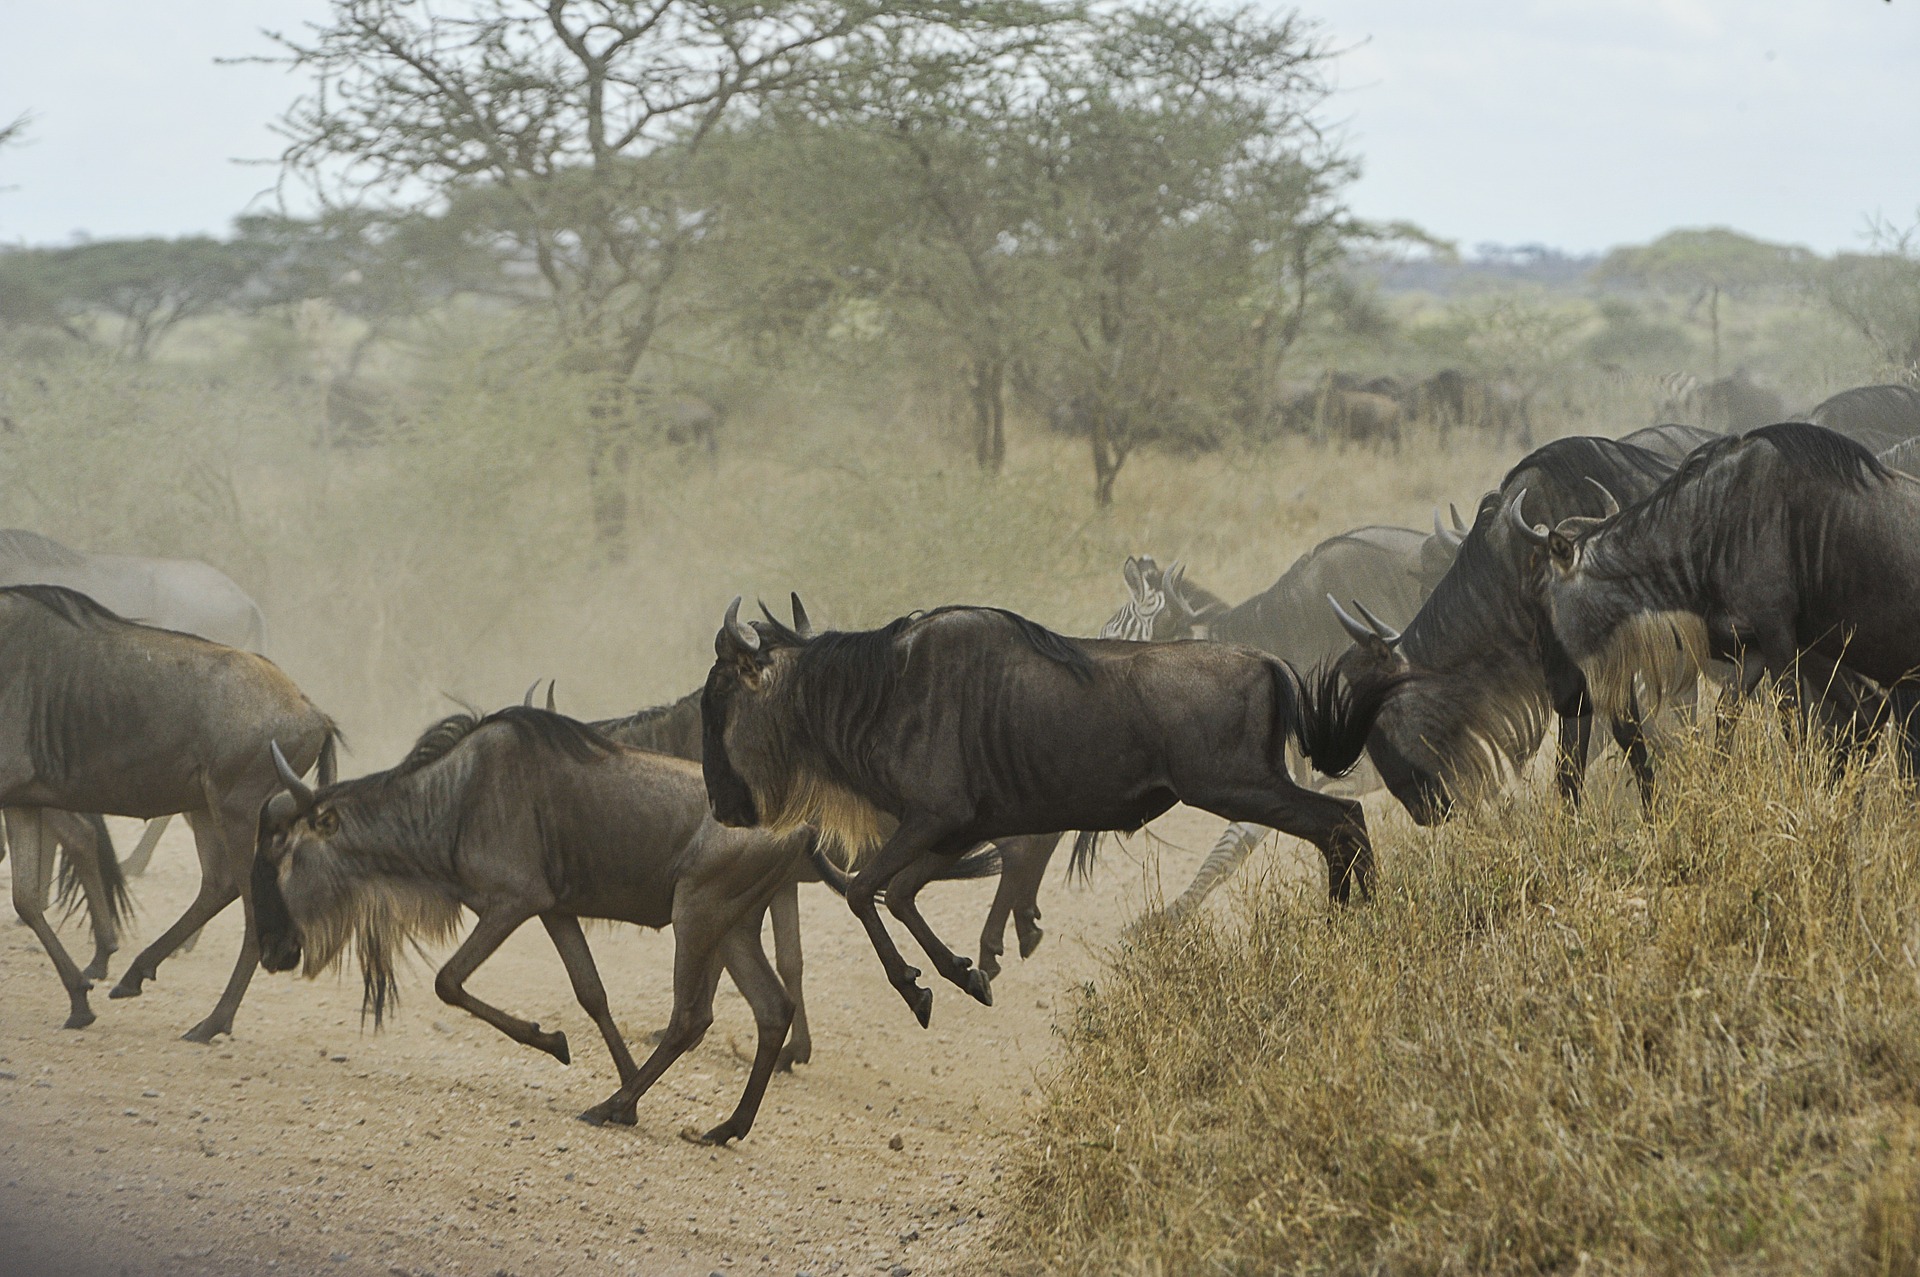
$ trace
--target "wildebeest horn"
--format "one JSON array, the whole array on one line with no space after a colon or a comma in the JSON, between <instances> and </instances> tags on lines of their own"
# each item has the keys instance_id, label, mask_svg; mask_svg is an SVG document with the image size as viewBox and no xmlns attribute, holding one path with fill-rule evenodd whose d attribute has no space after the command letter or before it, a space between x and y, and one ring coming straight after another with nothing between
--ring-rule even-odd
<instances>
[{"instance_id":1,"label":"wildebeest horn","mask_svg":"<svg viewBox=\"0 0 1920 1277\"><path fill-rule=\"evenodd\" d=\"M270 750L275 769L283 786L294 798L301 812L309 811L313 806L315 797L314 792L292 768L276 741L270 741Z\"/></svg>"},{"instance_id":2,"label":"wildebeest horn","mask_svg":"<svg viewBox=\"0 0 1920 1277\"><path fill-rule=\"evenodd\" d=\"M1451 519L1455 530L1464 536L1471 530L1470 526L1463 522L1456 505L1450 502L1448 507Z\"/></svg>"},{"instance_id":3,"label":"wildebeest horn","mask_svg":"<svg viewBox=\"0 0 1920 1277\"><path fill-rule=\"evenodd\" d=\"M724 621L724 629L736 643L748 651L758 651L760 646L760 637L756 632L739 620L738 612L742 601L741 596L736 596L727 609Z\"/></svg>"},{"instance_id":4,"label":"wildebeest horn","mask_svg":"<svg viewBox=\"0 0 1920 1277\"><path fill-rule=\"evenodd\" d=\"M1443 524L1440 513L1436 506L1433 513L1434 535L1446 545L1457 547L1462 544L1464 538L1462 534L1448 528Z\"/></svg>"},{"instance_id":5,"label":"wildebeest horn","mask_svg":"<svg viewBox=\"0 0 1920 1277\"><path fill-rule=\"evenodd\" d=\"M1612 518L1620 513L1621 507L1619 502L1602 482L1593 476L1587 476L1587 482L1595 488L1603 499L1604 507L1604 518Z\"/></svg>"},{"instance_id":6,"label":"wildebeest horn","mask_svg":"<svg viewBox=\"0 0 1920 1277\"><path fill-rule=\"evenodd\" d=\"M1395 645L1401 640L1401 633L1384 623L1362 603L1355 598L1352 603L1380 639L1390 647Z\"/></svg>"},{"instance_id":7,"label":"wildebeest horn","mask_svg":"<svg viewBox=\"0 0 1920 1277\"><path fill-rule=\"evenodd\" d=\"M1538 546L1546 546L1549 539L1548 532L1529 523L1523 515L1523 504L1528 492L1527 488L1521 488L1507 504L1506 511L1510 524L1529 542Z\"/></svg>"},{"instance_id":8,"label":"wildebeest horn","mask_svg":"<svg viewBox=\"0 0 1920 1277\"><path fill-rule=\"evenodd\" d=\"M1332 594L1328 593L1326 597L1328 602L1342 627L1355 642L1366 644L1378 641L1379 637L1371 628L1355 618L1344 609Z\"/></svg>"},{"instance_id":9,"label":"wildebeest horn","mask_svg":"<svg viewBox=\"0 0 1920 1277\"><path fill-rule=\"evenodd\" d=\"M538 686L539 681L537 678L528 688L523 698L523 708L534 708L534 696Z\"/></svg>"},{"instance_id":10,"label":"wildebeest horn","mask_svg":"<svg viewBox=\"0 0 1920 1277\"><path fill-rule=\"evenodd\" d=\"M790 591L790 603L793 620L793 629L801 638L813 638L813 629L809 618L797 592Z\"/></svg>"},{"instance_id":11,"label":"wildebeest horn","mask_svg":"<svg viewBox=\"0 0 1920 1277\"><path fill-rule=\"evenodd\" d=\"M558 713L555 696L556 680L550 679L546 697L545 710L550 713Z\"/></svg>"}]
</instances>

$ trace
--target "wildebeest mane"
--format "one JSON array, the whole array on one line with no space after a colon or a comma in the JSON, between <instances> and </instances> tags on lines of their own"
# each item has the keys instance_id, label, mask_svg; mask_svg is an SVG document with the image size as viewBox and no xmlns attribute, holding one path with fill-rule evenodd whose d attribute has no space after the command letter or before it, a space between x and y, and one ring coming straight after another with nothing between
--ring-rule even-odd
<instances>
[{"instance_id":1,"label":"wildebeest mane","mask_svg":"<svg viewBox=\"0 0 1920 1277\"><path fill-rule=\"evenodd\" d=\"M695 728L699 722L699 704L703 690L697 689L676 701L639 710L632 714L591 724L596 731L609 739L629 746L688 757L673 738L678 717L686 715L690 710ZM691 758L696 761L699 755L695 754Z\"/></svg>"},{"instance_id":2,"label":"wildebeest mane","mask_svg":"<svg viewBox=\"0 0 1920 1277\"><path fill-rule=\"evenodd\" d=\"M1748 432L1745 439L1762 439L1771 444L1794 468L1815 472L1840 482L1864 488L1874 481L1889 478L1889 472L1872 451L1861 444L1830 429L1804 422L1787 422L1760 427Z\"/></svg>"},{"instance_id":3,"label":"wildebeest mane","mask_svg":"<svg viewBox=\"0 0 1920 1277\"><path fill-rule=\"evenodd\" d=\"M614 751L618 746L590 725L544 709L513 705L483 716L470 713L452 714L427 728L399 764L378 776L393 778L404 777L444 757L478 729L496 723L507 723L523 742L557 751L576 762L586 762Z\"/></svg>"},{"instance_id":4,"label":"wildebeest mane","mask_svg":"<svg viewBox=\"0 0 1920 1277\"><path fill-rule=\"evenodd\" d=\"M772 617L754 624L773 630L784 642L801 647L801 659L796 668L812 670L830 666L885 679L893 672L893 642L912 626L945 615L959 613L989 613L1007 620L1034 651L1069 670L1082 683L1093 679L1093 660L1079 643L1005 608L976 605L948 605L899 617L879 629L866 631L831 631L808 638L800 635Z\"/></svg>"},{"instance_id":5,"label":"wildebeest mane","mask_svg":"<svg viewBox=\"0 0 1920 1277\"><path fill-rule=\"evenodd\" d=\"M1671 472L1669 463L1646 449L1619 441L1589 436L1573 436L1544 445L1518 462L1503 478L1500 487L1505 491L1517 478L1535 471L1547 482L1565 491L1578 491L1585 488L1589 476L1602 475L1624 466L1656 482L1664 480Z\"/></svg>"},{"instance_id":6,"label":"wildebeest mane","mask_svg":"<svg viewBox=\"0 0 1920 1277\"><path fill-rule=\"evenodd\" d=\"M0 529L0 555L40 567L71 567L84 565L87 556L45 536L25 529Z\"/></svg>"},{"instance_id":7,"label":"wildebeest mane","mask_svg":"<svg viewBox=\"0 0 1920 1277\"><path fill-rule=\"evenodd\" d=\"M74 626L81 628L99 628L112 624L126 624L130 623L85 594L67 587L47 584L22 584L0 588L0 596L20 597L35 602Z\"/></svg>"}]
</instances>

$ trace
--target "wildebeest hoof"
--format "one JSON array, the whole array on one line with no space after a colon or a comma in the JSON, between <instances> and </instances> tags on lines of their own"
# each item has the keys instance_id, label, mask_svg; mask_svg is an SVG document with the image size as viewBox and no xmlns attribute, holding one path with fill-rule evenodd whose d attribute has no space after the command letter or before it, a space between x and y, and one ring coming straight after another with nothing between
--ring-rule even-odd
<instances>
[{"instance_id":1,"label":"wildebeest hoof","mask_svg":"<svg viewBox=\"0 0 1920 1277\"><path fill-rule=\"evenodd\" d=\"M933 1001L933 995L930 989L916 986L903 993L923 1029L929 1026Z\"/></svg>"},{"instance_id":2,"label":"wildebeest hoof","mask_svg":"<svg viewBox=\"0 0 1920 1277\"><path fill-rule=\"evenodd\" d=\"M733 1129L732 1125L729 1121L703 1133L691 1126L683 1127L679 1133L681 1138L690 1143L703 1146L723 1146L732 1140L740 1138L740 1134Z\"/></svg>"},{"instance_id":3,"label":"wildebeest hoof","mask_svg":"<svg viewBox=\"0 0 1920 1277\"><path fill-rule=\"evenodd\" d=\"M636 1106L632 1104L621 1105L617 1095L590 1108L579 1115L579 1120L594 1126L600 1126L610 1123L631 1126L637 1123Z\"/></svg>"},{"instance_id":4,"label":"wildebeest hoof","mask_svg":"<svg viewBox=\"0 0 1920 1277\"><path fill-rule=\"evenodd\" d=\"M82 970L83 977L90 981L102 981L108 976L108 961L103 957L92 962Z\"/></svg>"},{"instance_id":5,"label":"wildebeest hoof","mask_svg":"<svg viewBox=\"0 0 1920 1277\"><path fill-rule=\"evenodd\" d=\"M74 1008L63 1026L67 1029L83 1029L94 1023L97 1017L88 1007L83 1005Z\"/></svg>"},{"instance_id":6,"label":"wildebeest hoof","mask_svg":"<svg viewBox=\"0 0 1920 1277\"><path fill-rule=\"evenodd\" d=\"M791 1073L795 1064L804 1064L810 1061L810 1051L797 1051L791 1047L784 1047L776 1058L775 1068L778 1072Z\"/></svg>"},{"instance_id":7,"label":"wildebeest hoof","mask_svg":"<svg viewBox=\"0 0 1920 1277\"><path fill-rule=\"evenodd\" d=\"M1038 947L1044 936L1044 930L1037 926L1024 930L1017 929L1018 941L1021 959L1029 958ZM997 975L997 970L990 974Z\"/></svg>"},{"instance_id":8,"label":"wildebeest hoof","mask_svg":"<svg viewBox=\"0 0 1920 1277\"><path fill-rule=\"evenodd\" d=\"M141 996L143 981L129 972L107 993L110 999L121 999Z\"/></svg>"},{"instance_id":9,"label":"wildebeest hoof","mask_svg":"<svg viewBox=\"0 0 1920 1277\"><path fill-rule=\"evenodd\" d=\"M564 1065L570 1065L571 1061L569 1047L564 1032L541 1033L536 1029L529 1044L551 1055Z\"/></svg>"},{"instance_id":10,"label":"wildebeest hoof","mask_svg":"<svg viewBox=\"0 0 1920 1277\"><path fill-rule=\"evenodd\" d=\"M984 971L977 969L966 971L962 986L968 994L985 1006L993 1006L993 1000L990 979Z\"/></svg>"},{"instance_id":11,"label":"wildebeest hoof","mask_svg":"<svg viewBox=\"0 0 1920 1277\"><path fill-rule=\"evenodd\" d=\"M217 1035L231 1032L230 1026L220 1025L208 1019L182 1035L182 1040L203 1044L211 1044Z\"/></svg>"}]
</instances>

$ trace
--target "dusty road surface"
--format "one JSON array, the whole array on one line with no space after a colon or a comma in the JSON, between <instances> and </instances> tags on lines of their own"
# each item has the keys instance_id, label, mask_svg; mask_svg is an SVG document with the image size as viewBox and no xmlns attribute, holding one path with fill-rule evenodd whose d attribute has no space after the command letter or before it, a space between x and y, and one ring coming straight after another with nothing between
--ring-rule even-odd
<instances>
[{"instance_id":1,"label":"dusty road surface","mask_svg":"<svg viewBox=\"0 0 1920 1277\"><path fill-rule=\"evenodd\" d=\"M712 1032L641 1101L637 1128L588 1128L574 1115L616 1089L613 1068L540 928L523 928L471 983L478 995L568 1034L575 1062L567 1068L434 999L430 963L416 961L385 1031L361 1030L357 972L313 981L258 973L232 1037L207 1048L178 1040L214 1003L239 943L237 905L137 1000L111 1001L97 987L92 1028L64 1031L65 996L30 931L0 916L0 1274L442 1274L977 1273L995 1268L990 1248L1007 1137L1020 1132L1056 1041L1051 1026L1141 902L1155 862L1171 893L1183 886L1222 824L1182 809L1121 848L1109 843L1090 888L1066 884L1063 844L1041 897L1047 940L1027 963L1010 954L991 1009L938 982L932 1029L922 1031L890 988L844 903L821 887L803 888L807 999L816 1044L813 1062L775 1079L751 1137L724 1151L691 1146L676 1133L723 1118L742 1090L754 1027L744 1002L724 981ZM635 1040L666 1022L670 1001L671 935L603 926L588 931L624 1031ZM134 892L139 914L112 973L185 907L199 876L184 822L176 822ZM938 884L923 895L931 921L963 952L972 953L993 883ZM81 962L91 950L77 921L62 930ZM1300 843L1255 858L1270 869ZM113 821L124 850L139 827Z\"/></svg>"}]
</instances>

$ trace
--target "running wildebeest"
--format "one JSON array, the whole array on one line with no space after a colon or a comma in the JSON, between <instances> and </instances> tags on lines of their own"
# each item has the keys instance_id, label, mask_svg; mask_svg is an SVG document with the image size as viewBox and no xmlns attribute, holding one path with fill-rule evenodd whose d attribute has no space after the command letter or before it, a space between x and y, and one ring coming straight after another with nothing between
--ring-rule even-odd
<instances>
[{"instance_id":1,"label":"running wildebeest","mask_svg":"<svg viewBox=\"0 0 1920 1277\"><path fill-rule=\"evenodd\" d=\"M713 812L725 824L786 830L808 824L858 857L876 844L879 852L848 883L823 855L815 859L830 884L844 885L893 985L925 1026L933 997L903 960L875 909L879 891L944 977L990 1005L990 978L948 948L916 910L914 896L934 856L957 857L985 840L1066 829L1136 829L1182 801L1233 820L1265 824L1313 842L1327 859L1329 895L1338 902L1371 891L1371 848L1359 803L1305 790L1288 775L1286 744L1293 737L1318 771L1337 775L1357 761L1373 718L1399 675L1347 685L1325 672L1306 680L1274 656L1224 644L1075 641L1000 608L950 607L899 619L878 630L803 636L775 623L752 629L738 621L738 598L728 609L703 697L704 767Z\"/></svg>"},{"instance_id":2,"label":"running wildebeest","mask_svg":"<svg viewBox=\"0 0 1920 1277\"><path fill-rule=\"evenodd\" d=\"M1554 441L1529 454L1506 475L1499 490L1483 498L1454 565L1403 630L1374 618L1364 622L1334 606L1353 642L1338 664L1350 679L1372 681L1403 670L1420 676L1395 692L1379 714L1368 741L1368 754L1388 788L1420 824L1442 820L1457 800L1491 786L1503 772L1521 769L1538 748L1550 713L1560 716L1557 780L1562 794L1577 800L1585 770L1593 715L1577 666L1554 644L1545 613L1545 557L1499 515L1508 496L1526 488L1535 509L1551 511L1555 520L1573 515L1601 516L1614 496L1629 502L1651 491L1674 470L1673 463L1642 449L1601 438L1577 437ZM1644 796L1650 793L1651 777L1637 723L1615 718L1614 737L1626 749Z\"/></svg>"},{"instance_id":3,"label":"running wildebeest","mask_svg":"<svg viewBox=\"0 0 1920 1277\"><path fill-rule=\"evenodd\" d=\"M1128 558L1123 571L1130 598L1099 632L1101 638L1165 641L1201 639L1238 643L1278 655L1298 669L1337 659L1350 643L1347 632L1323 605L1326 597L1365 598L1389 626L1405 625L1452 564L1466 530L1446 527L1436 510L1432 534L1394 527L1363 527L1327 539L1304 554L1267 590L1235 606L1188 581L1179 562L1162 571L1150 557ZM1236 822L1223 833L1184 892L1164 909L1165 917L1176 921L1199 907L1214 888L1242 863L1268 831L1257 825ZM1350 797L1378 788L1379 779L1364 762L1341 781L1316 781L1308 767L1295 767L1295 780L1318 790L1340 785ZM1097 834L1083 834L1076 844L1074 864L1088 864Z\"/></svg>"},{"instance_id":4,"label":"running wildebeest","mask_svg":"<svg viewBox=\"0 0 1920 1277\"><path fill-rule=\"evenodd\" d=\"M35 584L63 586L90 597L115 614L149 625L195 635L228 646L255 652L264 650L265 622L259 606L231 579L203 561L79 552L40 534L22 529L0 529L0 586ZM152 821L123 868L128 876L143 873L171 817Z\"/></svg>"},{"instance_id":5,"label":"running wildebeest","mask_svg":"<svg viewBox=\"0 0 1920 1277\"><path fill-rule=\"evenodd\" d=\"M318 762L323 778L331 776L336 735L332 723L265 657L121 619L84 595L56 586L28 585L0 589L0 807L32 810L26 819L8 811L16 889L43 876L43 807L148 818L184 812L194 832L202 871L199 893L179 919L133 960L110 997L136 996L168 955L239 896L247 916L238 962L214 1011L184 1036L202 1043L229 1031L258 957L248 872L259 805L280 787L268 748L280 739L303 771ZM91 1022L87 981L49 930L40 933L71 1000L70 1026Z\"/></svg>"},{"instance_id":6,"label":"running wildebeest","mask_svg":"<svg viewBox=\"0 0 1920 1277\"><path fill-rule=\"evenodd\" d=\"M1871 452L1878 453L1920 435L1920 390L1904 385L1887 384L1859 387L1840 392L1823 401L1808 413L1806 420L1834 431L1860 444Z\"/></svg>"},{"instance_id":7,"label":"running wildebeest","mask_svg":"<svg viewBox=\"0 0 1920 1277\"><path fill-rule=\"evenodd\" d=\"M696 1139L719 1144L748 1134L788 1031L793 1006L761 947L762 920L773 895L798 872L815 840L811 832L735 831L711 819L698 765L611 742L584 723L519 705L482 717L455 715L429 729L398 767L312 790L283 765L280 792L261 809L253 881L261 922L261 962L275 972L302 965L309 978L331 967L351 941L362 967L365 1005L379 1024L396 993L396 964L403 943L451 938L463 907L476 913L476 925L435 977L435 993L523 1043L571 1063L566 1038L483 1002L463 987L478 967L523 923L538 916L565 965L577 999L598 1027L620 1075L620 1089L581 1115L586 1122L635 1124L638 1098L707 1031L720 972L729 972L753 1011L759 1038L747 1086L733 1115ZM579 919L606 919L675 930L674 1009L665 1036L643 1065L637 1067L614 1020Z\"/></svg>"},{"instance_id":8,"label":"running wildebeest","mask_svg":"<svg viewBox=\"0 0 1920 1277\"><path fill-rule=\"evenodd\" d=\"M1602 707L1618 710L1643 689L1657 697L1710 657L1738 663L1737 695L1750 694L1763 677L1774 677L1789 694L1798 693L1810 657L1818 670L1843 669L1893 689L1920 669L1920 481L1889 470L1862 445L1817 425L1783 422L1702 448L1654 492L1601 522L1531 528L1552 561L1548 595L1553 632Z\"/></svg>"}]
</instances>

